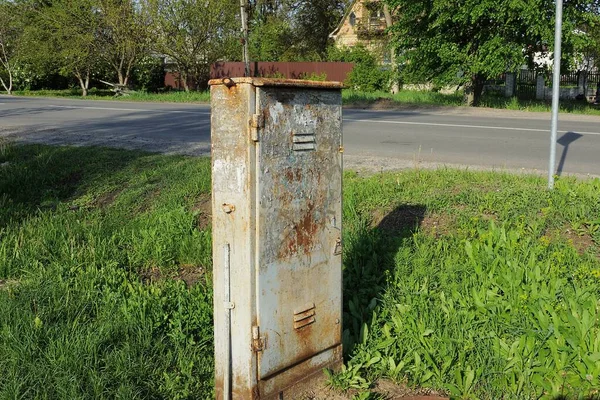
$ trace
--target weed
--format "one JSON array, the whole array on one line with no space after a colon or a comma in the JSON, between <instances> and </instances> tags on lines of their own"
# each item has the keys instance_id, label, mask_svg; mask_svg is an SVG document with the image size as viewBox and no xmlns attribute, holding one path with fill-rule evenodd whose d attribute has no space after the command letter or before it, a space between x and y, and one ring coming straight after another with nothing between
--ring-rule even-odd
<instances>
[{"instance_id":1,"label":"weed","mask_svg":"<svg viewBox=\"0 0 600 400\"><path fill-rule=\"evenodd\" d=\"M199 282L188 285L184 281L164 279L149 284L138 275L143 269L153 266L163 271L165 275L189 265L200 265L210 269L210 231L198 229L192 210L196 199L206 196L210 187L210 170L208 160L154 155L145 153L97 148L56 148L45 146L14 146L6 156L10 166L0 169L0 187L2 206L0 213L0 350L0 398L208 398L212 392L212 291L210 285ZM114 193L112 201L99 207L96 201L106 193ZM161 188L160 194L145 196L149 188Z\"/></svg>"},{"instance_id":2,"label":"weed","mask_svg":"<svg viewBox=\"0 0 600 400\"><path fill-rule=\"evenodd\" d=\"M360 398L378 398L369 390L379 377L448 394L457 398L514 399L592 396L600 385L600 265L599 250L600 180L557 179L554 192L546 191L543 179L533 176L442 169L434 171L414 170L363 177L348 171L344 185L344 345L346 364L339 373L329 373L329 384L340 390L350 390ZM208 398L213 394L212 297L210 274L198 278L212 266L210 225L199 220L210 189L210 160L100 148L33 146L9 146L2 156L7 166L0 168L0 398ZM563 236L566 228L590 240L572 244ZM426 225L432 216L452 223L437 231Z\"/></svg>"},{"instance_id":3,"label":"weed","mask_svg":"<svg viewBox=\"0 0 600 400\"><path fill-rule=\"evenodd\" d=\"M417 386L442 390L457 398L531 398L535 397L593 395L600 382L600 327L598 316L600 289L598 249L592 246L580 254L570 243L543 234L553 227L568 225L577 227L586 234L597 235L596 222L600 207L597 197L600 180L579 181L560 179L554 192L546 192L541 178L493 173L476 173L447 170L414 171L363 178L347 173L345 212L347 235L355 239L346 241L345 279L364 282L362 289L345 283L348 310L345 314L346 340L350 344L347 369L336 377L336 386L344 388L355 381L365 385L383 377ZM399 209L414 204L429 213L453 215L454 228L438 236L412 223L398 224L395 232L385 225L385 230L355 223L369 218L376 210L386 209L391 216Z\"/></svg>"}]
</instances>

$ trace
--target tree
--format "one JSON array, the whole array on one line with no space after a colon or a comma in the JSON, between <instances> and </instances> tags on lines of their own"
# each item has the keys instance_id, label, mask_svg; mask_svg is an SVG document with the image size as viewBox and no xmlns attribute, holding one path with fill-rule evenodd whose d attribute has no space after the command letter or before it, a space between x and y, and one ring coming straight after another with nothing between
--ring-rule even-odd
<instances>
[{"instance_id":1,"label":"tree","mask_svg":"<svg viewBox=\"0 0 600 400\"><path fill-rule=\"evenodd\" d=\"M186 92L190 89L189 82L198 88L206 85L209 76L210 66L214 62L230 58L239 58L240 51L238 18L239 4L237 0L146 0L147 11L153 27L154 49L157 53L164 55L174 63L179 73Z\"/></svg>"},{"instance_id":2,"label":"tree","mask_svg":"<svg viewBox=\"0 0 600 400\"><path fill-rule=\"evenodd\" d=\"M262 21L253 24L249 38L250 56L251 60L266 61L282 61L293 57L289 51L292 47L294 43L293 32L289 22L285 19L277 16L268 16Z\"/></svg>"},{"instance_id":3,"label":"tree","mask_svg":"<svg viewBox=\"0 0 600 400\"><path fill-rule=\"evenodd\" d=\"M87 96L91 74L99 62L98 50L99 46L98 39L100 28L100 17L95 0L53 0L50 5L29 4L29 11L30 15L27 28L24 35L28 39L24 41L26 46L27 59L30 63L39 65L46 64L53 64L54 68L62 75L75 77L79 83L83 96Z\"/></svg>"},{"instance_id":4,"label":"tree","mask_svg":"<svg viewBox=\"0 0 600 400\"><path fill-rule=\"evenodd\" d=\"M0 0L0 83L9 95L12 93L13 85L13 81L16 64L21 28L19 25L20 20L17 5L10 1L4 0Z\"/></svg>"},{"instance_id":5,"label":"tree","mask_svg":"<svg viewBox=\"0 0 600 400\"><path fill-rule=\"evenodd\" d=\"M131 0L96 0L101 24L98 34L98 39L97 55L103 59L115 72L120 85L127 85L133 68L136 62L149 54L150 20L141 10L137 1Z\"/></svg>"},{"instance_id":6,"label":"tree","mask_svg":"<svg viewBox=\"0 0 600 400\"><path fill-rule=\"evenodd\" d=\"M348 3L346 0L301 0L297 1L293 1L291 5L293 20L292 26L294 30L295 41L299 49L298 54L299 58L319 61L326 59L329 42L329 35L335 28L343 16Z\"/></svg>"},{"instance_id":7,"label":"tree","mask_svg":"<svg viewBox=\"0 0 600 400\"><path fill-rule=\"evenodd\" d=\"M429 80L442 84L447 83L465 84L465 102L470 105L479 105L485 79L496 76L507 71L515 71L526 63L526 49L540 49L554 40L554 0L515 1L511 0L467 0L452 2L441 0L386 0L396 18L391 29L404 77ZM563 42L567 45L573 41L576 27L598 11L598 0L565 0L563 26ZM573 56L568 52L563 52L565 58Z\"/></svg>"}]
</instances>

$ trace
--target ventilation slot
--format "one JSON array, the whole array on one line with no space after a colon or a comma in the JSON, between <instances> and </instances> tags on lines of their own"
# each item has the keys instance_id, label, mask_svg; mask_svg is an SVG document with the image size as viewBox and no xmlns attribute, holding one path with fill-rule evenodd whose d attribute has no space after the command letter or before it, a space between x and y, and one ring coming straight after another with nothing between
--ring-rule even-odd
<instances>
[{"instance_id":1,"label":"ventilation slot","mask_svg":"<svg viewBox=\"0 0 600 400\"><path fill-rule=\"evenodd\" d=\"M315 136L314 132L310 133L293 133L293 150L301 152L306 151L312 151L316 149L316 145Z\"/></svg>"},{"instance_id":2,"label":"ventilation slot","mask_svg":"<svg viewBox=\"0 0 600 400\"><path fill-rule=\"evenodd\" d=\"M294 312L294 329L298 330L311 324L315 322L315 307L314 303L312 303L307 305L301 309Z\"/></svg>"}]
</instances>

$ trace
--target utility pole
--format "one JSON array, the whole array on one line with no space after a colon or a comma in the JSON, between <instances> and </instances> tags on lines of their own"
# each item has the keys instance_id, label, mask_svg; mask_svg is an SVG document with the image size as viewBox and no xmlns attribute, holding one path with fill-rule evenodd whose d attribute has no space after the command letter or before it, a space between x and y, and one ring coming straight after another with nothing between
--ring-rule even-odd
<instances>
[{"instance_id":1,"label":"utility pole","mask_svg":"<svg viewBox=\"0 0 600 400\"><path fill-rule=\"evenodd\" d=\"M245 64L245 75L246 77L250 76L250 65L248 43L248 0L240 0L242 31L243 56L243 60Z\"/></svg>"},{"instance_id":2,"label":"utility pole","mask_svg":"<svg viewBox=\"0 0 600 400\"><path fill-rule=\"evenodd\" d=\"M555 34L554 57L553 83L552 92L552 109L551 132L550 155L548 178L548 189L552 190L554 186L554 178L556 151L557 134L558 124L558 116L560 88L560 74L561 52L562 17L562 0L556 0Z\"/></svg>"}]
</instances>

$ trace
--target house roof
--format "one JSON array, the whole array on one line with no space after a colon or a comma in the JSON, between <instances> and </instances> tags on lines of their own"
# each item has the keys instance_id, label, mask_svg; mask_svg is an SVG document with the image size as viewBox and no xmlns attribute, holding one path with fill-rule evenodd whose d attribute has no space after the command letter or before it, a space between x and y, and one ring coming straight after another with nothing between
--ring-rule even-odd
<instances>
[{"instance_id":1,"label":"house roof","mask_svg":"<svg viewBox=\"0 0 600 400\"><path fill-rule=\"evenodd\" d=\"M359 0L353 0L342 18L337 26L334 31L329 34L330 39L331 38L335 38L336 35L339 31L343 25L345 20L346 20L354 8L354 7Z\"/></svg>"}]
</instances>

